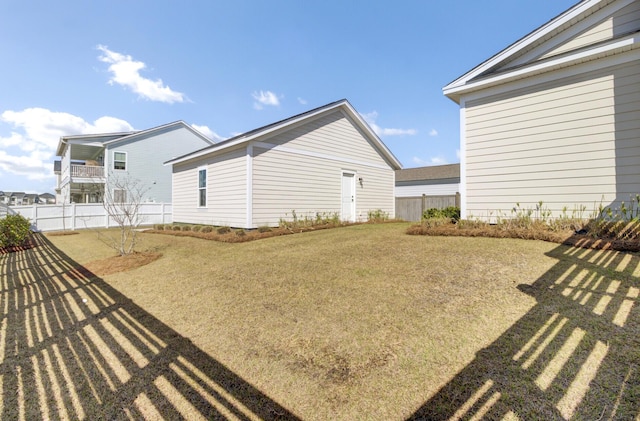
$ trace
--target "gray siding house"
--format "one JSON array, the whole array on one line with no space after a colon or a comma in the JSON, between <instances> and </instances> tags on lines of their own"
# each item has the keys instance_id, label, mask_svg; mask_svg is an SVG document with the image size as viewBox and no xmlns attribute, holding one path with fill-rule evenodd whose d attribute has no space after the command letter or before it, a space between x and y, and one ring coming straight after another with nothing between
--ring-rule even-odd
<instances>
[{"instance_id":1,"label":"gray siding house","mask_svg":"<svg viewBox=\"0 0 640 421\"><path fill-rule=\"evenodd\" d=\"M118 133L64 136L60 138L56 154L62 159L54 163L54 171L57 175L56 203L100 203L105 195L105 186L114 186L109 182L115 178L137 180L146 192L143 201L156 202L172 202L171 181L171 170L162 164L169 159L215 143L182 121L172 123L141 131ZM110 197L127 200L125 192L110 192Z\"/></svg>"},{"instance_id":2,"label":"gray siding house","mask_svg":"<svg viewBox=\"0 0 640 421\"><path fill-rule=\"evenodd\" d=\"M255 228L266 225L277 226L281 218L290 219L294 210L298 216L314 216L319 212L337 212L344 221L366 220L368 211L379 209L394 217L394 171L401 168L400 163L355 110L347 100L341 100L243 134L206 148L168 161L173 171L173 218L175 222L210 224L246 228Z\"/></svg>"},{"instance_id":3,"label":"gray siding house","mask_svg":"<svg viewBox=\"0 0 640 421\"><path fill-rule=\"evenodd\" d=\"M557 217L565 206L570 210L584 206L590 211L599 205L618 207L623 200L629 203L630 196L640 192L640 0L584 0L466 73L443 88L444 94L460 105L461 131L461 175L462 217L490 218L491 213L509 211L517 202L523 207L533 207L541 200Z\"/></svg>"}]
</instances>

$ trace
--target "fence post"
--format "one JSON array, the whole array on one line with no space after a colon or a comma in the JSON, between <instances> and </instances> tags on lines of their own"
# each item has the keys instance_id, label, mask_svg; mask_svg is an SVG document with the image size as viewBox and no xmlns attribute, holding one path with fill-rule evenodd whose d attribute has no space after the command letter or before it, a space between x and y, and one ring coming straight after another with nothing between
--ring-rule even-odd
<instances>
[{"instance_id":1,"label":"fence post","mask_svg":"<svg viewBox=\"0 0 640 421\"><path fill-rule=\"evenodd\" d=\"M455 199L455 206L459 208L461 207L461 197L459 192L456 192Z\"/></svg>"},{"instance_id":2,"label":"fence post","mask_svg":"<svg viewBox=\"0 0 640 421\"><path fill-rule=\"evenodd\" d=\"M33 218L32 225L36 227L36 229L38 225L37 210L37 206L35 202L33 205L33 213L32 211Z\"/></svg>"}]
</instances>

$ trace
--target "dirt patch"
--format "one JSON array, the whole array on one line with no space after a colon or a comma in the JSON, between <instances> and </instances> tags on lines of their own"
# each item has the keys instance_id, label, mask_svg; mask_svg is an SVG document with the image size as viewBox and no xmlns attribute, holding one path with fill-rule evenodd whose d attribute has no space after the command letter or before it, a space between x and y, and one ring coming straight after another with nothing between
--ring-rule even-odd
<instances>
[{"instance_id":1,"label":"dirt patch","mask_svg":"<svg viewBox=\"0 0 640 421\"><path fill-rule=\"evenodd\" d=\"M626 251L635 252L640 251L640 240L618 239L605 239L595 238L587 234L577 234L574 230L552 231L547 231L539 229L505 229L495 226L489 226L481 228L461 228L452 224L435 227L428 227L421 225L413 225L407 229L407 234L414 235L447 236L478 237L501 238L512 238L534 240L539 240L589 249Z\"/></svg>"},{"instance_id":2,"label":"dirt patch","mask_svg":"<svg viewBox=\"0 0 640 421\"><path fill-rule=\"evenodd\" d=\"M85 268L97 276L103 276L115 273L131 270L148 264L160 258L162 255L161 253L145 252L140 252L122 256L115 256L104 259L92 261L85 265Z\"/></svg>"},{"instance_id":3,"label":"dirt patch","mask_svg":"<svg viewBox=\"0 0 640 421\"><path fill-rule=\"evenodd\" d=\"M59 236L76 235L80 232L77 231L56 231L52 232L49 232L45 235L50 236Z\"/></svg>"}]
</instances>

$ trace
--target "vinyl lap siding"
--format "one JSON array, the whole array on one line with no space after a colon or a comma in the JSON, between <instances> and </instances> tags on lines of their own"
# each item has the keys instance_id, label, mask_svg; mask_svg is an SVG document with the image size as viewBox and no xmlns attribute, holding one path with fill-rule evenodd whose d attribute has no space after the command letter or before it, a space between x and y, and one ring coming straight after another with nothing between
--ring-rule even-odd
<instances>
[{"instance_id":1,"label":"vinyl lap siding","mask_svg":"<svg viewBox=\"0 0 640 421\"><path fill-rule=\"evenodd\" d=\"M553 50L540 57L545 58L597 43L598 42L609 40L619 35L635 31L640 27L640 2L637 1L623 8L604 21L589 29L582 34Z\"/></svg>"},{"instance_id":2,"label":"vinyl lap siding","mask_svg":"<svg viewBox=\"0 0 640 421\"><path fill-rule=\"evenodd\" d=\"M174 221L178 222L240 227L245 227L246 221L246 149L242 148L218 156L214 156L186 164L178 164L174 166L173 189L175 198L173 212ZM207 168L207 208L198 208L198 170L204 166Z\"/></svg>"},{"instance_id":3,"label":"vinyl lap siding","mask_svg":"<svg viewBox=\"0 0 640 421\"><path fill-rule=\"evenodd\" d=\"M282 144L277 140L288 139L285 150L254 147L253 174L253 226L268 225L277 225L280 218L291 219L293 209L299 217L315 217L316 213L341 212L341 179L343 170L356 172L356 219L366 220L368 211L380 209L394 216L395 207L393 194L395 174L391 167L382 168L384 162L374 149L371 155L371 145L353 128L343 127L342 135L338 136L334 127L330 130L323 124L313 124L295 130L295 135L287 133L275 139L268 139L267 143ZM303 154L310 151L317 153L322 150L326 153L326 157L310 156ZM345 136L350 130L356 131L354 136ZM358 162L348 162L344 160L357 158ZM362 186L357 180L360 176L363 180Z\"/></svg>"},{"instance_id":4,"label":"vinyl lap siding","mask_svg":"<svg viewBox=\"0 0 640 421\"><path fill-rule=\"evenodd\" d=\"M640 192L640 144L638 137L640 126L640 64L634 63L570 79L557 81L523 91L467 103L466 114L466 192L467 216L486 217L502 211L508 215L517 202L523 207L533 207L540 199L557 215L565 205L570 211L576 206L585 205L591 212L597 204L610 205L629 199L629 195Z\"/></svg>"},{"instance_id":5,"label":"vinyl lap siding","mask_svg":"<svg viewBox=\"0 0 640 421\"><path fill-rule=\"evenodd\" d=\"M286 147L327 155L356 160L383 166L389 166L373 146L360 132L354 125L339 109L301 126L291 128L285 132L263 140L266 143L278 145L286 145Z\"/></svg>"},{"instance_id":6,"label":"vinyl lap siding","mask_svg":"<svg viewBox=\"0 0 640 421\"><path fill-rule=\"evenodd\" d=\"M177 156L208 146L210 144L183 127L171 127L166 130L152 133L145 137L136 137L130 141L116 142L108 146L105 155L105 164L109 173L121 177L128 177L139 181L141 187L146 190L145 200L157 202L172 202L172 170L170 166L164 166L163 163ZM113 170L113 152L127 152L127 171Z\"/></svg>"},{"instance_id":7,"label":"vinyl lap siding","mask_svg":"<svg viewBox=\"0 0 640 421\"><path fill-rule=\"evenodd\" d=\"M454 195L459 192L459 183L445 183L441 184L420 184L397 186L395 188L395 197L416 197L424 195L431 196L441 196Z\"/></svg>"}]
</instances>

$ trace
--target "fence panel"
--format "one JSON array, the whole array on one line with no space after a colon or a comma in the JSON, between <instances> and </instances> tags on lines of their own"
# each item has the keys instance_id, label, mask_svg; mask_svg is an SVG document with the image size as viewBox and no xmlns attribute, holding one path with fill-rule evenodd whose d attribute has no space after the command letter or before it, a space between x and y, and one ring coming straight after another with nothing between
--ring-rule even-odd
<instances>
[{"instance_id":1,"label":"fence panel","mask_svg":"<svg viewBox=\"0 0 640 421\"><path fill-rule=\"evenodd\" d=\"M34 227L40 231L72 230L90 228L109 228L117 225L113 219L107 216L107 212L101 204L58 204L56 205L42 205L10 206L11 210L29 219ZM164 224L172 222L172 203L144 203L139 210L139 214L143 221L142 225Z\"/></svg>"},{"instance_id":2,"label":"fence panel","mask_svg":"<svg viewBox=\"0 0 640 421\"><path fill-rule=\"evenodd\" d=\"M443 209L450 206L459 206L458 202L457 195L436 196L428 196L424 195L420 197L396 197L395 204L395 212L396 218L402 219L406 221L420 221L425 210L432 208Z\"/></svg>"}]
</instances>

